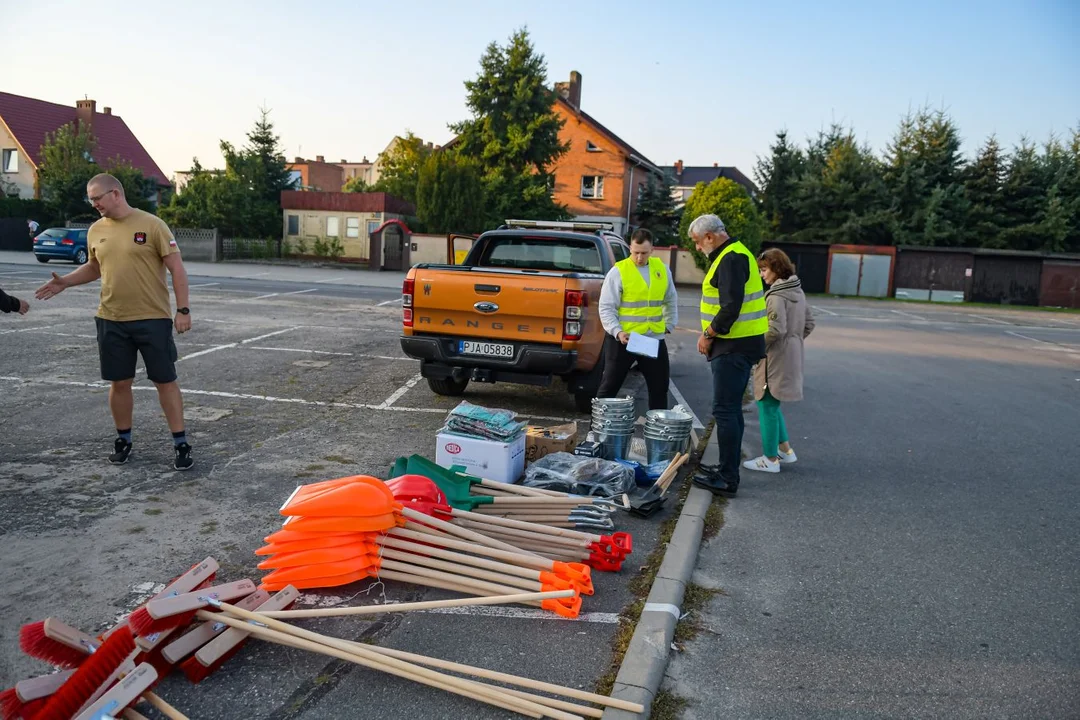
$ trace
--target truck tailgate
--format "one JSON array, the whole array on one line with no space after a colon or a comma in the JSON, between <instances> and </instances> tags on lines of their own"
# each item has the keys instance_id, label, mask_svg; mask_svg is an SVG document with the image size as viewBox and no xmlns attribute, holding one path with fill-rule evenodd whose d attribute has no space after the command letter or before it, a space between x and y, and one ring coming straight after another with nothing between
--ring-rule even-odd
<instances>
[{"instance_id":1,"label":"truck tailgate","mask_svg":"<svg viewBox=\"0 0 1080 720\"><path fill-rule=\"evenodd\" d=\"M418 268L416 272L413 304L414 312L414 333L434 333L495 340L507 340L558 344L562 342L564 303L566 279L553 274L532 273L528 271L495 272L443 267L439 268Z\"/></svg>"}]
</instances>

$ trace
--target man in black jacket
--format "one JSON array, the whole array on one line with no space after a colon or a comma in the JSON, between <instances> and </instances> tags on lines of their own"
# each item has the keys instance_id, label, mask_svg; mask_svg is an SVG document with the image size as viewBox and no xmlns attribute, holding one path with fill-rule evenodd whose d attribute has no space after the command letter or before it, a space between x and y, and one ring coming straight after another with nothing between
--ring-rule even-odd
<instances>
[{"instance_id":1,"label":"man in black jacket","mask_svg":"<svg viewBox=\"0 0 1080 720\"><path fill-rule=\"evenodd\" d=\"M719 463L714 466L702 466L699 474L692 479L695 484L724 497L735 497L740 479L741 447L744 430L742 403L753 365L765 355L764 336L768 329L763 289L755 258L741 242L729 236L723 223L716 215L704 215L693 220L688 232L698 250L708 255L710 266L702 285L701 316L702 333L697 344L698 351L707 357L713 374L713 414L716 421L715 432L719 448Z\"/></svg>"},{"instance_id":2,"label":"man in black jacket","mask_svg":"<svg viewBox=\"0 0 1080 720\"><path fill-rule=\"evenodd\" d=\"M16 298L7 294L0 288L0 311L5 313L16 312L20 314L26 314L29 308L27 301Z\"/></svg>"}]
</instances>

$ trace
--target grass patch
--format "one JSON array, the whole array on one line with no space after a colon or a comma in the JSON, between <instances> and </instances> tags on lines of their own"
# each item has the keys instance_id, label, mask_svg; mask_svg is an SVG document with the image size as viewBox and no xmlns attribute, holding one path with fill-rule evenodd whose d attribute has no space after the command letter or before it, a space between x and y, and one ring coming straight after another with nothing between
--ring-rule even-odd
<instances>
[{"instance_id":1,"label":"grass patch","mask_svg":"<svg viewBox=\"0 0 1080 720\"><path fill-rule=\"evenodd\" d=\"M96 481L100 481L103 477L99 474L92 474L90 477L91 480Z\"/></svg>"},{"instance_id":2,"label":"grass patch","mask_svg":"<svg viewBox=\"0 0 1080 720\"><path fill-rule=\"evenodd\" d=\"M299 472L294 475L295 478L308 478L315 477L315 473L309 472Z\"/></svg>"},{"instance_id":3,"label":"grass patch","mask_svg":"<svg viewBox=\"0 0 1080 720\"><path fill-rule=\"evenodd\" d=\"M722 593L720 590L707 588L692 583L686 588L681 609L685 615L676 626L673 639L674 643L682 650L682 645L696 638L703 628L701 621L701 612L704 608L713 598Z\"/></svg>"},{"instance_id":4,"label":"grass patch","mask_svg":"<svg viewBox=\"0 0 1080 720\"><path fill-rule=\"evenodd\" d=\"M134 526L127 529L126 532L127 534L132 535L141 533L145 531L145 527L141 526Z\"/></svg>"},{"instance_id":5,"label":"grass patch","mask_svg":"<svg viewBox=\"0 0 1080 720\"><path fill-rule=\"evenodd\" d=\"M160 497L156 496L148 496L145 500L148 502L161 502L162 500Z\"/></svg>"},{"instance_id":6,"label":"grass patch","mask_svg":"<svg viewBox=\"0 0 1080 720\"><path fill-rule=\"evenodd\" d=\"M337 455L324 456L324 460L331 462L337 463L343 465L352 465L356 464L356 461L350 458L345 457Z\"/></svg>"},{"instance_id":7,"label":"grass patch","mask_svg":"<svg viewBox=\"0 0 1080 720\"><path fill-rule=\"evenodd\" d=\"M163 510L158 508L149 508L144 510L144 514L150 516L155 516L163 514Z\"/></svg>"},{"instance_id":8,"label":"grass patch","mask_svg":"<svg viewBox=\"0 0 1080 720\"><path fill-rule=\"evenodd\" d=\"M704 519L703 542L710 540L715 537L723 526L724 522L723 508L727 503L727 499L722 497L717 496L710 505Z\"/></svg>"},{"instance_id":9,"label":"grass patch","mask_svg":"<svg viewBox=\"0 0 1080 720\"><path fill-rule=\"evenodd\" d=\"M681 717L682 711L689 705L688 700L669 691L665 690L660 690L655 697L650 712L650 718L654 720L677 720Z\"/></svg>"},{"instance_id":10,"label":"grass patch","mask_svg":"<svg viewBox=\"0 0 1080 720\"><path fill-rule=\"evenodd\" d=\"M596 692L605 695L611 694L621 662L627 651L645 603L644 598L638 598L620 612L619 619L619 628L612 642L613 659L607 671L598 680L596 684Z\"/></svg>"},{"instance_id":11,"label":"grass patch","mask_svg":"<svg viewBox=\"0 0 1080 720\"><path fill-rule=\"evenodd\" d=\"M309 472L318 471L325 469L325 466L320 464L312 464L304 468L304 470Z\"/></svg>"},{"instance_id":12,"label":"grass patch","mask_svg":"<svg viewBox=\"0 0 1080 720\"><path fill-rule=\"evenodd\" d=\"M217 531L218 525L216 521L205 521L199 531L203 535L211 534Z\"/></svg>"}]
</instances>

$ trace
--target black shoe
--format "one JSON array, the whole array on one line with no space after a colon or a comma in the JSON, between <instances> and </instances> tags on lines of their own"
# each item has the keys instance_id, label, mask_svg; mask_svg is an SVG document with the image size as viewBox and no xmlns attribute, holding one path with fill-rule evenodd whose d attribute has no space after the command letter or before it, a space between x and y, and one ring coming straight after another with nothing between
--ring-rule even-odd
<instances>
[{"instance_id":1,"label":"black shoe","mask_svg":"<svg viewBox=\"0 0 1080 720\"><path fill-rule=\"evenodd\" d=\"M109 460L112 464L119 465L126 463L128 460L132 451L132 443L117 437L114 442L114 452L109 456Z\"/></svg>"},{"instance_id":2,"label":"black shoe","mask_svg":"<svg viewBox=\"0 0 1080 720\"><path fill-rule=\"evenodd\" d=\"M194 462L191 456L192 447L186 442L175 446L175 453L174 468L181 471L190 469Z\"/></svg>"},{"instance_id":3,"label":"black shoe","mask_svg":"<svg viewBox=\"0 0 1080 720\"><path fill-rule=\"evenodd\" d=\"M738 485L729 483L714 477L706 475L695 475L691 480L692 484L697 487L707 490L714 495L718 495L727 498L734 498L737 493Z\"/></svg>"}]
</instances>

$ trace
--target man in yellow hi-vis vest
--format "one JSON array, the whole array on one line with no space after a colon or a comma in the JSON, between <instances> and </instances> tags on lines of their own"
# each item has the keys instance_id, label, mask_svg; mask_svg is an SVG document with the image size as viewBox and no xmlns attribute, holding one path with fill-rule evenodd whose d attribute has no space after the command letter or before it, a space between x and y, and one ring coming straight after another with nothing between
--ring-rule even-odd
<instances>
[{"instance_id":1,"label":"man in yellow hi-vis vest","mask_svg":"<svg viewBox=\"0 0 1080 720\"><path fill-rule=\"evenodd\" d=\"M710 265L703 282L700 306L701 332L697 345L699 352L708 358L713 375L713 414L716 421L715 432L719 448L719 462L714 466L703 466L693 479L693 483L723 497L735 497L740 480L741 448L744 430L742 403L754 363L765 356L764 335L769 330L763 286L754 256L742 243L728 235L723 222L715 215L701 215L691 223L688 234L698 250L708 255Z\"/></svg>"},{"instance_id":2,"label":"man in yellow hi-vis vest","mask_svg":"<svg viewBox=\"0 0 1080 720\"><path fill-rule=\"evenodd\" d=\"M677 297L674 282L667 266L660 260L651 256L653 247L652 234L644 228L635 231L631 237L630 257L617 262L605 277L599 301L599 316L605 332L604 367L598 398L614 397L619 391L631 367L636 363L644 376L648 390L650 409L668 409L669 363L665 335L674 329L678 321ZM656 357L630 353L627 348L631 332L657 340L659 345Z\"/></svg>"}]
</instances>

